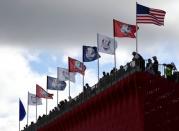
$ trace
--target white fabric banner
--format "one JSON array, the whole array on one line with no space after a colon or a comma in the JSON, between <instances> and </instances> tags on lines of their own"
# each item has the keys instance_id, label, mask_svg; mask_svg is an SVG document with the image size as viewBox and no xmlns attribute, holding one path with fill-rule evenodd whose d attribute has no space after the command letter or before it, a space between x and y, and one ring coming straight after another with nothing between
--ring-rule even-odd
<instances>
[{"instance_id":1,"label":"white fabric banner","mask_svg":"<svg viewBox=\"0 0 179 131\"><path fill-rule=\"evenodd\" d=\"M28 104L31 105L36 105L37 102L37 105L42 105L42 99L35 96L37 95L30 93L28 93Z\"/></svg>"},{"instance_id":2,"label":"white fabric banner","mask_svg":"<svg viewBox=\"0 0 179 131\"><path fill-rule=\"evenodd\" d=\"M97 39L98 51L104 53L110 54L114 55L115 51L115 50L117 47L117 43L113 38L99 34L97 34Z\"/></svg>"},{"instance_id":3,"label":"white fabric banner","mask_svg":"<svg viewBox=\"0 0 179 131\"><path fill-rule=\"evenodd\" d=\"M75 79L76 73L72 72L69 73L68 69L57 67L57 79L61 81L65 81L70 80L70 81L75 83L76 80Z\"/></svg>"}]
</instances>

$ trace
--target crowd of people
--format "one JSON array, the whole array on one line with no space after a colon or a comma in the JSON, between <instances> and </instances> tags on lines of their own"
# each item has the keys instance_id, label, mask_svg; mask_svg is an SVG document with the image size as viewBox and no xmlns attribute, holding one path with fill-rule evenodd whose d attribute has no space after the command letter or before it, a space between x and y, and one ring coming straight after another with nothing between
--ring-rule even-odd
<instances>
[{"instance_id":1,"label":"crowd of people","mask_svg":"<svg viewBox=\"0 0 179 131\"><path fill-rule=\"evenodd\" d=\"M84 102L88 99L94 96L99 93L105 89L109 87L117 81L121 79L122 79L130 74L135 72L137 71L141 71L153 74L154 75L161 75L161 71L159 69L159 64L156 56L152 56L153 62L150 58L146 61L139 53L133 51L132 55L133 55L132 61L126 64L125 66L121 65L119 69L115 68L113 68L110 72L110 73L103 72L103 76L99 79L99 82L95 85L91 87L90 87L88 83L85 84L83 88L83 92L79 93L79 95L72 99L70 97L68 102L65 98L65 100L59 102L58 106L51 110L48 115L39 116L39 117L36 123L30 122L32 123L28 126L24 127L24 131L35 131L35 129L41 125L45 124L48 120L48 122L58 116L58 117L64 113L70 111L74 107ZM175 80L178 82L179 78L179 74L177 71L176 67L173 62L169 64L162 64L164 67L164 77L170 80Z\"/></svg>"}]
</instances>

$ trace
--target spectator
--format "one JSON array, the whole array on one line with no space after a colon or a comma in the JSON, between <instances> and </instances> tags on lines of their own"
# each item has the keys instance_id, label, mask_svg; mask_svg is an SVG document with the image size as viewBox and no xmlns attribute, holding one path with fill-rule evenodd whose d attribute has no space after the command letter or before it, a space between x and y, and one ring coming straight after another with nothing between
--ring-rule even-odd
<instances>
[{"instance_id":1,"label":"spectator","mask_svg":"<svg viewBox=\"0 0 179 131\"><path fill-rule=\"evenodd\" d=\"M146 70L145 69L145 62L143 58L139 53L135 52L132 53L133 56L132 61L135 61L135 66L139 66L142 71Z\"/></svg>"},{"instance_id":2,"label":"spectator","mask_svg":"<svg viewBox=\"0 0 179 131\"><path fill-rule=\"evenodd\" d=\"M89 89L91 88L87 82L86 84L86 88Z\"/></svg>"},{"instance_id":3,"label":"spectator","mask_svg":"<svg viewBox=\"0 0 179 131\"><path fill-rule=\"evenodd\" d=\"M124 75L125 71L124 67L125 66L121 65L119 70L117 72L117 78L119 78Z\"/></svg>"},{"instance_id":4,"label":"spectator","mask_svg":"<svg viewBox=\"0 0 179 131\"><path fill-rule=\"evenodd\" d=\"M152 68L153 64L151 59L148 59L148 63L146 65L146 71L153 74L153 69Z\"/></svg>"},{"instance_id":5,"label":"spectator","mask_svg":"<svg viewBox=\"0 0 179 131\"><path fill-rule=\"evenodd\" d=\"M154 74L158 74L158 61L156 56L154 56L152 57L154 62L153 61L152 69L153 67Z\"/></svg>"},{"instance_id":6,"label":"spectator","mask_svg":"<svg viewBox=\"0 0 179 131\"><path fill-rule=\"evenodd\" d=\"M126 72L130 72L132 69L132 68L129 62L126 64Z\"/></svg>"},{"instance_id":7,"label":"spectator","mask_svg":"<svg viewBox=\"0 0 179 131\"><path fill-rule=\"evenodd\" d=\"M83 90L85 93L86 90L86 86L83 86Z\"/></svg>"},{"instance_id":8,"label":"spectator","mask_svg":"<svg viewBox=\"0 0 179 131\"><path fill-rule=\"evenodd\" d=\"M172 80L173 78L173 70L176 70L176 68L173 62L170 64L163 64L165 67L166 65L165 70L165 74L167 79Z\"/></svg>"},{"instance_id":9,"label":"spectator","mask_svg":"<svg viewBox=\"0 0 179 131\"><path fill-rule=\"evenodd\" d=\"M103 71L103 77L107 76L106 75L105 71Z\"/></svg>"}]
</instances>

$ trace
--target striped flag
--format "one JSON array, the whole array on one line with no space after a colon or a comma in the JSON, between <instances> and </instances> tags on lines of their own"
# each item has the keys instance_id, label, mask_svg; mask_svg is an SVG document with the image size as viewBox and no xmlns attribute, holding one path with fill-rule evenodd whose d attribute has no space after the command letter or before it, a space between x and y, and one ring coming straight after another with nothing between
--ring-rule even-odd
<instances>
[{"instance_id":1,"label":"striped flag","mask_svg":"<svg viewBox=\"0 0 179 131\"><path fill-rule=\"evenodd\" d=\"M162 10L151 8L138 4L137 5L137 16L136 21L137 23L150 24L154 24L160 26L164 25L164 19L166 12Z\"/></svg>"}]
</instances>

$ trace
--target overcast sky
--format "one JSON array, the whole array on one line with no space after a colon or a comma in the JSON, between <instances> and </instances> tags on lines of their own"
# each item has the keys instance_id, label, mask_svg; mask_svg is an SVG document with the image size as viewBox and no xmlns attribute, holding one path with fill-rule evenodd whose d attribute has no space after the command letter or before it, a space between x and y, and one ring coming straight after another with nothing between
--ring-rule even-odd
<instances>
[{"instance_id":1,"label":"overcast sky","mask_svg":"<svg viewBox=\"0 0 179 131\"><path fill-rule=\"evenodd\" d=\"M26 108L27 105L27 92L35 93L35 85L36 83L46 88L46 76L49 75L56 77L56 66L67 68L67 57L69 56L81 60L82 51L82 45L96 45L96 34L99 33L112 37L113 33L112 22L113 18L129 24L135 24L136 20L135 11L136 13L136 1L132 0L70 0L0 0L0 73L0 130L7 131L11 131L18 130L18 101L20 97ZM151 1L139 0L137 2L146 6L166 11L165 24L164 26L149 25L139 25L138 38L138 45L139 53L146 59L155 55L158 57L159 63L165 63L174 62L178 68L179 66L179 58L177 55L179 48L179 28L178 23L179 17L178 0L174 0L170 1L166 0L155 0ZM135 50L136 39L128 38L116 38L118 43L117 54L117 67L131 60L131 52ZM86 63L87 71L85 77L85 82L88 82L91 86L95 84L97 80L97 69L96 62ZM113 66L113 56L105 54L101 54L100 65L100 72L104 71L109 71ZM73 98L82 90L82 77L78 73L77 78L77 83L71 85L71 94ZM29 116L29 121L35 121L35 107L30 107ZM49 100L49 109L53 109L56 104L56 92L51 91L49 92L54 93L54 100ZM63 92L59 92L59 100L67 99L68 91L68 87ZM43 106L39 106L37 113L41 115L45 113L45 100L43 100ZM21 130L26 123L26 117L21 123Z\"/></svg>"}]
</instances>

